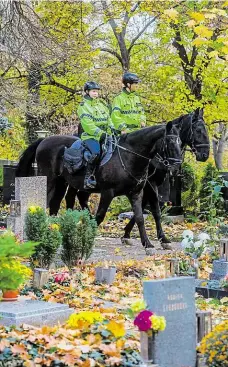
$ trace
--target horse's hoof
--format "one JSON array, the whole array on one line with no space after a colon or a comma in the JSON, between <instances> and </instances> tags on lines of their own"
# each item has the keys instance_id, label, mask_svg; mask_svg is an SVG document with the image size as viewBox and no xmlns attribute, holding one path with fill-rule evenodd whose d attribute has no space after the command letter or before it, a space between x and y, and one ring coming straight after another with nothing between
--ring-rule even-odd
<instances>
[{"instance_id":1,"label":"horse's hoof","mask_svg":"<svg viewBox=\"0 0 228 367\"><path fill-rule=\"evenodd\" d=\"M171 243L171 242L165 235L164 237L162 237L158 240L163 244Z\"/></svg>"},{"instance_id":2,"label":"horse's hoof","mask_svg":"<svg viewBox=\"0 0 228 367\"><path fill-rule=\"evenodd\" d=\"M133 246L133 242L132 239L128 238L126 238L122 237L121 240L122 244L125 245L129 246Z\"/></svg>"},{"instance_id":3,"label":"horse's hoof","mask_svg":"<svg viewBox=\"0 0 228 367\"><path fill-rule=\"evenodd\" d=\"M162 248L165 250L173 250L172 246L167 243L161 243Z\"/></svg>"}]
</instances>

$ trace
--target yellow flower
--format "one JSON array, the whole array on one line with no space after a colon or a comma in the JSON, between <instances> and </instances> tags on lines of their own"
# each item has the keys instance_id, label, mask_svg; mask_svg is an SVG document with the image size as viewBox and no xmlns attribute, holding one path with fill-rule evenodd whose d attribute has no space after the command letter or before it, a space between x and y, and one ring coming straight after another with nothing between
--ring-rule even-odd
<instances>
[{"instance_id":1,"label":"yellow flower","mask_svg":"<svg viewBox=\"0 0 228 367\"><path fill-rule=\"evenodd\" d=\"M146 309L146 302L145 304L144 300L137 300L139 301L134 302L131 307L131 310L135 313L139 313L141 311Z\"/></svg>"},{"instance_id":2,"label":"yellow flower","mask_svg":"<svg viewBox=\"0 0 228 367\"><path fill-rule=\"evenodd\" d=\"M42 209L38 206L30 206L29 208L29 212L33 214L35 213L40 209Z\"/></svg>"},{"instance_id":3,"label":"yellow flower","mask_svg":"<svg viewBox=\"0 0 228 367\"><path fill-rule=\"evenodd\" d=\"M113 320L111 321L110 321L107 327L107 331L108 330L113 334L115 338L119 338L124 336L125 334L125 332L124 323L120 322L117 322Z\"/></svg>"},{"instance_id":4,"label":"yellow flower","mask_svg":"<svg viewBox=\"0 0 228 367\"><path fill-rule=\"evenodd\" d=\"M152 315L150 318L152 330L156 332L160 331L164 331L166 327L166 322L165 317L161 316Z\"/></svg>"},{"instance_id":5,"label":"yellow flower","mask_svg":"<svg viewBox=\"0 0 228 367\"><path fill-rule=\"evenodd\" d=\"M84 328L88 328L89 326L98 322L102 322L104 319L103 315L99 312L85 311L83 311L77 314L72 314L69 318L67 325L72 328L80 328L78 329Z\"/></svg>"},{"instance_id":6,"label":"yellow flower","mask_svg":"<svg viewBox=\"0 0 228 367\"><path fill-rule=\"evenodd\" d=\"M59 230L60 226L58 224L52 223L54 224L50 224L49 228L53 230Z\"/></svg>"}]
</instances>

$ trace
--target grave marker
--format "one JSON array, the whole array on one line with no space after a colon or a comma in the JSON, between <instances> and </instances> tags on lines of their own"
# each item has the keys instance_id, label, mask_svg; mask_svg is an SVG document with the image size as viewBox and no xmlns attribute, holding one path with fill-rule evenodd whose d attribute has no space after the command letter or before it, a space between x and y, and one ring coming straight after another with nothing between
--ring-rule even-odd
<instances>
[{"instance_id":1,"label":"grave marker","mask_svg":"<svg viewBox=\"0 0 228 367\"><path fill-rule=\"evenodd\" d=\"M15 197L16 201L20 201L20 215L9 216L7 219L7 227L11 227L14 233L24 240L24 226L25 216L27 211L30 206L39 206L46 210L47 192L47 176L35 176L33 177L15 177Z\"/></svg>"},{"instance_id":2,"label":"grave marker","mask_svg":"<svg viewBox=\"0 0 228 367\"><path fill-rule=\"evenodd\" d=\"M144 293L144 297L149 309L159 315L165 316L167 324L165 331L157 334L155 338L155 346L154 348L155 354L153 362L159 365L159 367L195 367L196 359L196 321L195 298L195 279L191 277L178 277L172 278L149 281L145 281L143 285Z\"/></svg>"},{"instance_id":3,"label":"grave marker","mask_svg":"<svg viewBox=\"0 0 228 367\"><path fill-rule=\"evenodd\" d=\"M9 204L11 199L15 199L15 181L16 165L4 165L3 168L3 205L7 205Z\"/></svg>"}]
</instances>

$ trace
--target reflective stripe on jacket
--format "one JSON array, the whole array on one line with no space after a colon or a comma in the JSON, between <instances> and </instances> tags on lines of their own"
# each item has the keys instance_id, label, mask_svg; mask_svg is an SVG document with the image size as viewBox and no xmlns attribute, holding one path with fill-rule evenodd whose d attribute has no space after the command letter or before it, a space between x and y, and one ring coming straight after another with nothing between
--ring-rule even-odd
<instances>
[{"instance_id":1,"label":"reflective stripe on jacket","mask_svg":"<svg viewBox=\"0 0 228 367\"><path fill-rule=\"evenodd\" d=\"M109 110L107 106L99 99L93 99L88 96L86 96L80 104L77 111L83 130L81 137L82 140L91 139L99 140L102 134L106 132L110 133L109 128L113 126L111 119Z\"/></svg>"},{"instance_id":2,"label":"reflective stripe on jacket","mask_svg":"<svg viewBox=\"0 0 228 367\"><path fill-rule=\"evenodd\" d=\"M135 92L130 93L124 88L122 92L114 98L112 106L112 111L111 116L115 129L120 131L125 130L128 132L136 130L140 128L142 122L146 123L146 118L142 104L141 104L139 96Z\"/></svg>"}]
</instances>

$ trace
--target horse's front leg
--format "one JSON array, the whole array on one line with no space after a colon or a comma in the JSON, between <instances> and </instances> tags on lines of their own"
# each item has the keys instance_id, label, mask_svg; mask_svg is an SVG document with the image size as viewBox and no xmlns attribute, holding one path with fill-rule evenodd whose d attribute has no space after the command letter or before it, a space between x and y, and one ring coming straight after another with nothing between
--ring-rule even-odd
<instances>
[{"instance_id":1,"label":"horse's front leg","mask_svg":"<svg viewBox=\"0 0 228 367\"><path fill-rule=\"evenodd\" d=\"M170 242L168 238L165 235L162 228L161 221L161 213L157 191L156 189L152 189L154 190L150 190L150 195L147 195L150 206L150 208L156 224L157 236L157 237L161 243L163 248L166 249L172 249L172 248L169 244Z\"/></svg>"},{"instance_id":2,"label":"horse's front leg","mask_svg":"<svg viewBox=\"0 0 228 367\"><path fill-rule=\"evenodd\" d=\"M131 232L134 226L136 221L135 220L135 216L133 216L125 227L124 230L124 235L121 240L122 240L123 243L127 243L128 244L132 242L128 241L129 240L131 235ZM142 201L142 210L144 210L148 201L148 199L145 192L145 189L144 189Z\"/></svg>"},{"instance_id":3,"label":"horse's front leg","mask_svg":"<svg viewBox=\"0 0 228 367\"><path fill-rule=\"evenodd\" d=\"M78 190L77 195L81 208L83 209L87 209L90 213L90 210L88 204L88 200L91 194L89 192L83 191L79 191Z\"/></svg>"},{"instance_id":4,"label":"horse's front leg","mask_svg":"<svg viewBox=\"0 0 228 367\"><path fill-rule=\"evenodd\" d=\"M149 240L146 233L144 222L143 212L142 207L142 203L143 191L142 189L140 193L129 194L128 197L131 203L133 211L135 216L135 220L138 226L139 231L142 244L145 248L152 248L154 247Z\"/></svg>"},{"instance_id":5,"label":"horse's front leg","mask_svg":"<svg viewBox=\"0 0 228 367\"><path fill-rule=\"evenodd\" d=\"M69 186L68 187L67 192L65 196L66 204L67 209L72 209L73 211L75 203L75 199L77 194L78 189L73 188L75 187Z\"/></svg>"},{"instance_id":6,"label":"horse's front leg","mask_svg":"<svg viewBox=\"0 0 228 367\"><path fill-rule=\"evenodd\" d=\"M106 213L111 202L114 197L114 194L112 189L110 190L101 191L101 195L98 208L96 215L96 220L98 225L100 225L103 221L105 217Z\"/></svg>"}]
</instances>

